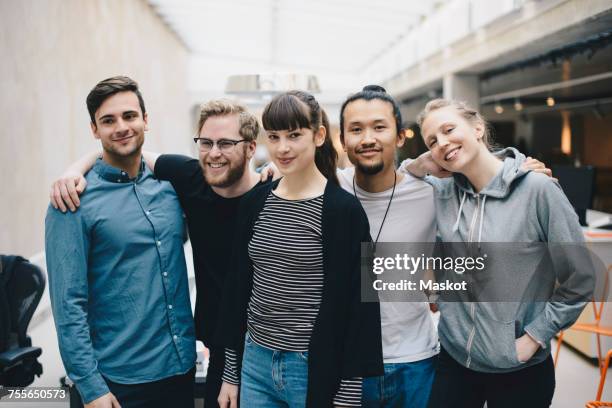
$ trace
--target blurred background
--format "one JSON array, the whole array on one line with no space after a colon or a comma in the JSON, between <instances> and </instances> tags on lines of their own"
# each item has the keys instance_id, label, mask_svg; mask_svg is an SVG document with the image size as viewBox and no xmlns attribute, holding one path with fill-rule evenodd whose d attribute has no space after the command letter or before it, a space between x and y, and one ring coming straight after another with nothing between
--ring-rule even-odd
<instances>
[{"instance_id":1,"label":"blurred background","mask_svg":"<svg viewBox=\"0 0 612 408\"><path fill-rule=\"evenodd\" d=\"M366 0L236 0L228 1L198 0L0 0L0 165L0 253L24 255L44 267L44 219L51 182L81 155L100 148L91 134L84 97L97 82L113 75L127 75L139 82L150 118L145 150L196 155L193 140L199 105L212 98L226 97L240 100L258 113L276 92L296 88L312 91L327 111L338 147L338 110L344 98L368 84L380 84L400 102L409 138L398 158L415 157L425 150L414 118L429 99L441 96L465 100L482 111L494 130L494 138L499 146L514 146L552 167L585 224L585 236L602 246L603 261L612 263L612 238L605 228L612 224L612 107L612 0L387 0L379 3ZM582 406L596 390L600 372L592 362L596 357L594 336L573 341L568 333L568 342L581 353L565 352L558 370L565 370L554 406ZM31 325L33 342L50 341L42 356L48 360L45 384L55 384L62 369L56 348L46 293ZM568 368L572 357L581 369ZM265 160L264 150L256 155L259 161ZM605 391L612 400L612 386Z\"/></svg>"}]
</instances>

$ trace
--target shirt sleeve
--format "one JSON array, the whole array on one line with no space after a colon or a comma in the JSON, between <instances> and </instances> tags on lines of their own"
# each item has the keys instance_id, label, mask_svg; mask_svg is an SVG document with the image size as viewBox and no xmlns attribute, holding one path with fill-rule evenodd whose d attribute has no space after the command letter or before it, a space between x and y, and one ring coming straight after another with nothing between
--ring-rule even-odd
<instances>
[{"instance_id":1,"label":"shirt sleeve","mask_svg":"<svg viewBox=\"0 0 612 408\"><path fill-rule=\"evenodd\" d=\"M191 191L193 191L194 187L199 187L205 182L201 168L197 159L187 156L172 154L165 154L158 157L155 164L154 171L155 176L159 179L169 181L179 196L183 196Z\"/></svg>"},{"instance_id":2,"label":"shirt sleeve","mask_svg":"<svg viewBox=\"0 0 612 408\"><path fill-rule=\"evenodd\" d=\"M236 385L240 385L240 380L238 371L237 352L234 350L226 347L225 352L225 361L224 368L222 376L222 380L225 382Z\"/></svg>"},{"instance_id":3,"label":"shirt sleeve","mask_svg":"<svg viewBox=\"0 0 612 408\"><path fill-rule=\"evenodd\" d=\"M341 380L339 388L333 399L334 405L339 406L354 406L359 407L361 406L362 392L362 377L353 377L355 378Z\"/></svg>"},{"instance_id":4,"label":"shirt sleeve","mask_svg":"<svg viewBox=\"0 0 612 408\"><path fill-rule=\"evenodd\" d=\"M418 179L420 179L431 185L435 189L433 190L438 190L442 189L449 180L452 180L452 178L441 179L437 177L427 174L423 177L417 177L408 171L408 167L415 159L408 158L401 162L398 168L398 171L404 174L409 175Z\"/></svg>"},{"instance_id":5,"label":"shirt sleeve","mask_svg":"<svg viewBox=\"0 0 612 408\"><path fill-rule=\"evenodd\" d=\"M108 386L99 371L91 339L87 308L88 304L88 256L90 244L89 235L81 208L75 212L62 213L50 206L47 212L45 230L46 261L49 280L49 288L52 308L57 331L60 354L68 375L75 384L82 397L84 403L88 403L109 392Z\"/></svg>"}]
</instances>

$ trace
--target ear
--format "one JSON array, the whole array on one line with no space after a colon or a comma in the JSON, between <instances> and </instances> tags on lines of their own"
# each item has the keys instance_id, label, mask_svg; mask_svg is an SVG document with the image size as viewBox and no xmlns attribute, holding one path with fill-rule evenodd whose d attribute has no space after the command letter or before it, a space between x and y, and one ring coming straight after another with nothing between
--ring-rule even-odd
<instances>
[{"instance_id":1,"label":"ear","mask_svg":"<svg viewBox=\"0 0 612 408\"><path fill-rule=\"evenodd\" d=\"M314 141L316 146L319 147L323 145L325 141L326 135L326 130L324 126L320 126L316 133L314 135Z\"/></svg>"},{"instance_id":2,"label":"ear","mask_svg":"<svg viewBox=\"0 0 612 408\"><path fill-rule=\"evenodd\" d=\"M98 134L97 129L98 131L96 124L94 122L90 122L90 127L93 135L95 139L100 139L100 136Z\"/></svg>"},{"instance_id":3,"label":"ear","mask_svg":"<svg viewBox=\"0 0 612 408\"><path fill-rule=\"evenodd\" d=\"M245 144L247 144L246 155L249 160L253 157L256 151L257 144L256 140L254 140L252 141Z\"/></svg>"},{"instance_id":4,"label":"ear","mask_svg":"<svg viewBox=\"0 0 612 408\"><path fill-rule=\"evenodd\" d=\"M399 132L397 136L396 145L397 148L401 148L404 145L406 137L406 129L402 128Z\"/></svg>"},{"instance_id":5,"label":"ear","mask_svg":"<svg viewBox=\"0 0 612 408\"><path fill-rule=\"evenodd\" d=\"M148 125L148 114L145 112L143 116L143 120L145 125L144 130L144 131L148 131L149 130Z\"/></svg>"},{"instance_id":6,"label":"ear","mask_svg":"<svg viewBox=\"0 0 612 408\"><path fill-rule=\"evenodd\" d=\"M343 133L340 133L339 137L342 148L344 152L347 152L347 149L344 138Z\"/></svg>"}]
</instances>

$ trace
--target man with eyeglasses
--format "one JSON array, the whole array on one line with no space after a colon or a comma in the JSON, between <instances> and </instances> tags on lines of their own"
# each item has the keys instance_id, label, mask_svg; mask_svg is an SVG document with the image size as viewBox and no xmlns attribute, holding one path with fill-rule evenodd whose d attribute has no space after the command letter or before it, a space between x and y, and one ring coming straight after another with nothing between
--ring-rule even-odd
<instances>
[{"instance_id":1,"label":"man with eyeglasses","mask_svg":"<svg viewBox=\"0 0 612 408\"><path fill-rule=\"evenodd\" d=\"M260 182L260 175L249 168L249 163L255 152L259 126L258 119L243 106L229 100L213 100L202 106L198 126L198 137L194 138L199 148L199 160L179 155L160 155L143 151L147 165L154 169L154 173L157 178L170 181L176 192L186 216L192 247L197 289L195 313L196 335L209 349L210 355L205 394L205 407L216 407L224 364L224 349L215 345L215 331L221 312L218 307L224 281L229 265L234 234L234 226L240 198ZM82 174L90 168L93 160L91 156L82 159L71 167L62 178L54 183L51 194L52 205L66 212L66 205L73 211L78 204L78 195L84 190L85 182Z\"/></svg>"}]
</instances>

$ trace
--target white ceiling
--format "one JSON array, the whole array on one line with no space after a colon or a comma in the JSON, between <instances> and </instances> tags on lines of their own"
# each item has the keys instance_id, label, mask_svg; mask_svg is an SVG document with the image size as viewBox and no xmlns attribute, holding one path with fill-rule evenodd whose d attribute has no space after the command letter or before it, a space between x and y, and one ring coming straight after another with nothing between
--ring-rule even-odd
<instances>
[{"instance_id":1,"label":"white ceiling","mask_svg":"<svg viewBox=\"0 0 612 408\"><path fill-rule=\"evenodd\" d=\"M258 73L262 71L305 72L334 79L330 82L340 81L345 77L357 76L387 50L407 35L411 28L422 21L447 0L386 0L377 2L368 0L233 0L229 1L197 0L147 0L161 17L178 35L190 50L199 70L212 70L218 75L225 69L228 75L238 73ZM334 84L326 84L323 77L321 86L328 88ZM216 70L210 67L216 64Z\"/></svg>"},{"instance_id":2,"label":"white ceiling","mask_svg":"<svg viewBox=\"0 0 612 408\"><path fill-rule=\"evenodd\" d=\"M347 73L357 73L391 45L403 37L415 23L419 22L445 0L387 0L380 2L365 0L233 0L224 2L208 0L148 0L154 9L181 38L193 53L212 57L270 64L304 70L322 69Z\"/></svg>"}]
</instances>

